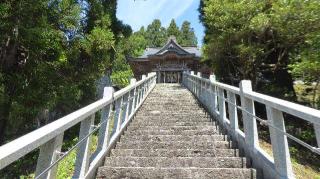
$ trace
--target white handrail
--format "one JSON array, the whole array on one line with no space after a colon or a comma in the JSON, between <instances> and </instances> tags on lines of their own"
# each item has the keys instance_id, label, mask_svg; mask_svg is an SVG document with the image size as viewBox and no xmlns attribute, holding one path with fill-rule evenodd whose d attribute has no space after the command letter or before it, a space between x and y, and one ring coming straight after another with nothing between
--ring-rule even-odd
<instances>
[{"instance_id":1,"label":"white handrail","mask_svg":"<svg viewBox=\"0 0 320 179\"><path fill-rule=\"evenodd\" d=\"M63 133L70 128L81 122L80 136L85 134L91 134L92 128L92 124L94 121L94 115L101 110L106 110L109 115L113 103L121 99L120 108L121 115L118 116L119 118L112 116L119 122L117 128L116 135L120 135L120 131L123 130L124 124L127 124L132 118L147 96L154 87L156 83L156 73L151 73L147 75L149 77L143 76L142 80L135 82L135 80L131 80L132 82L130 85L113 94L113 92L106 94L109 97L105 97L91 104L68 115L42 127L19 138L0 147L0 169L4 168L32 151L41 147L41 149L37 165L37 169L36 176L47 169L46 167L52 167L51 164L58 160L57 154L60 151L62 143ZM83 164L89 159L84 159L78 163L81 168L74 169L81 175L80 178L85 177L89 168L97 168L97 166L92 166L89 164ZM41 176L41 178L46 178L55 174L56 170L53 166L46 174L46 176ZM116 138L119 136L109 136L109 134L99 133L99 138ZM101 124L106 122L109 123L109 119L111 116L102 116L101 120ZM78 150L78 157L88 156L86 149L82 155ZM97 151L97 156L101 158L106 151ZM86 135L81 141L89 142L88 136ZM55 159L46 163L48 158ZM108 133L109 133L109 130L103 130ZM102 149L106 150L107 146ZM122 108L126 105L126 109ZM116 106L114 110L118 110ZM95 163L99 163L94 159ZM121 117L122 113L126 115L122 116ZM106 145L110 145L110 141L109 143ZM83 146L79 148L83 149Z\"/></svg>"},{"instance_id":2,"label":"white handrail","mask_svg":"<svg viewBox=\"0 0 320 179\"><path fill-rule=\"evenodd\" d=\"M215 117L232 138L245 150L246 156L252 159L253 164L263 169L265 174L271 174L271 178L294 178L290 159L290 155L288 146L287 137L295 141L305 147L318 154L320 153L320 148L313 147L290 134L286 133L283 115L283 112L300 118L313 124L315 130L318 146L320 147L320 111L304 106L280 99L269 96L252 91L251 82L246 80L241 81L240 88L221 83L216 81L213 74L209 79L202 78L200 73L194 76L194 72L189 73L185 72L183 75L183 83L198 99L211 115ZM274 159L270 158L259 146L256 119L269 127ZM256 116L255 111L254 102L258 102L266 106L267 116L268 120L264 120ZM242 112L242 116L244 128L244 134L238 127L238 116L237 111L239 108ZM237 105L236 94L241 98L241 106ZM225 101L229 105L226 109ZM226 118L228 112L229 119ZM270 179L270 175L265 177ZM226 91L227 96L224 95Z\"/></svg>"},{"instance_id":3,"label":"white handrail","mask_svg":"<svg viewBox=\"0 0 320 179\"><path fill-rule=\"evenodd\" d=\"M269 106L275 108L279 110L295 116L303 119L304 120L311 122L311 123L320 125L320 110L318 110L288 101L273 97L262 94L255 92L247 92L243 94L248 98L252 98L253 100Z\"/></svg>"},{"instance_id":4,"label":"white handrail","mask_svg":"<svg viewBox=\"0 0 320 179\"><path fill-rule=\"evenodd\" d=\"M89 105L53 122L42 127L21 137L10 142L0 147L0 169L1 169L13 162L32 151L36 149L43 144L62 133L71 127L77 124L88 117L100 110L104 106L109 105L112 101L112 99L106 100L108 99L102 99Z\"/></svg>"}]
</instances>

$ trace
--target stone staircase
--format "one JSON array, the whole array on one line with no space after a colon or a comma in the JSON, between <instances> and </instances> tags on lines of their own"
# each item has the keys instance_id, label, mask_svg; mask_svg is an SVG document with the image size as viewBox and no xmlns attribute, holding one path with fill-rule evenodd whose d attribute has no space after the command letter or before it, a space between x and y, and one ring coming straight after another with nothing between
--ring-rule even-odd
<instances>
[{"instance_id":1,"label":"stone staircase","mask_svg":"<svg viewBox=\"0 0 320 179\"><path fill-rule=\"evenodd\" d=\"M232 178L240 179L249 178L256 178L256 171L247 167L247 163L245 158L239 156L239 149L232 149L231 141L228 141L226 136L221 134L218 127L198 104L197 101L189 91L183 87L177 84L158 84L150 94L120 140L112 151L111 156L106 158L104 166L99 168L97 178L196 178L200 179L209 178L223 179Z\"/></svg>"}]
</instances>

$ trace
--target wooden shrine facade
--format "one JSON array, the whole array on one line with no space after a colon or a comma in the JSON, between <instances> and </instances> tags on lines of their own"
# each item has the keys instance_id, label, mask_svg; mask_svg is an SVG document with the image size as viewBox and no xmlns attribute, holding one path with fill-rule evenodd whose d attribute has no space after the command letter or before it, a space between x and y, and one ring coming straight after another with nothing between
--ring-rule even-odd
<instances>
[{"instance_id":1,"label":"wooden shrine facade","mask_svg":"<svg viewBox=\"0 0 320 179\"><path fill-rule=\"evenodd\" d=\"M129 58L128 60L130 65L133 70L134 74L137 79L141 78L141 75L153 72L157 72L157 83L182 83L182 71L190 71L201 72L205 76L209 76L211 72L209 68L205 65L200 63L201 57L200 51L198 47L183 47L179 45L176 41L175 37L170 37L166 45L162 47L156 48L148 48L145 50L143 55L137 58Z\"/></svg>"}]
</instances>

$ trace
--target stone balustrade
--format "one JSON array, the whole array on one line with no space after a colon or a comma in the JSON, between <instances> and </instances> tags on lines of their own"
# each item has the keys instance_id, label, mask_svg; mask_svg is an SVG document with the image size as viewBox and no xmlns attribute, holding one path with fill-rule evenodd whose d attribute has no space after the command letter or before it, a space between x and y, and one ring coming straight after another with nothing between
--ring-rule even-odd
<instances>
[{"instance_id":1,"label":"stone balustrade","mask_svg":"<svg viewBox=\"0 0 320 179\"><path fill-rule=\"evenodd\" d=\"M261 170L265 178L295 178L293 173L288 144L287 137L304 146L314 152L320 154L320 124L320 111L304 106L262 94L252 91L251 81L245 80L240 82L239 88L221 83L216 81L215 76L211 74L210 79L201 78L201 73L195 74L192 70L190 73L186 72L183 75L183 84L193 93L212 116L215 117L227 132L226 133L237 143L237 147L243 150L245 154L254 167ZM302 119L313 124L318 144L318 147L311 146L286 132L283 114L284 112ZM269 128L273 154L273 157L269 156L264 150L259 147L257 121L261 123L267 125ZM266 107L267 120L260 119L255 113L255 102L262 104ZM243 126L243 130L239 130L238 109L242 112Z\"/></svg>"},{"instance_id":2,"label":"stone balustrade","mask_svg":"<svg viewBox=\"0 0 320 179\"><path fill-rule=\"evenodd\" d=\"M156 83L156 73L149 73L148 76L143 75L141 80L137 82L133 78L130 85L123 89L114 93L113 87L105 87L103 98L62 118L57 120L38 129L11 142L0 147L0 170L21 158L27 154L37 149L40 149L35 174L35 178L55 178L57 171L57 164L73 150L77 148L77 152L74 171L73 178L92 178L96 173L97 168L102 165L104 158L113 147L143 102L154 87ZM61 151L64 133L63 132L80 123L80 130L78 143L65 153ZM93 154L89 152L92 134L99 130L97 149ZM101 114L100 123L96 125L94 124L97 113ZM109 130L110 128L113 124L113 129Z\"/></svg>"},{"instance_id":3,"label":"stone balustrade","mask_svg":"<svg viewBox=\"0 0 320 179\"><path fill-rule=\"evenodd\" d=\"M287 139L288 138L306 147L315 153L320 154L320 111L290 102L265 95L252 91L251 81L245 80L241 81L239 88L225 84L216 81L215 76L211 74L210 79L201 78L201 73L187 72L183 72L182 84L195 96L210 115L216 119L220 126L225 132L232 139L232 143L242 150L247 158L248 162L262 173L264 178L294 178ZM40 149L35 174L35 178L55 178L57 170L57 164L73 150L77 148L77 153L73 178L91 178L95 176L98 167L102 165L104 159L114 147L119 138L126 128L148 95L156 85L157 77L156 73L151 73L147 76L143 75L141 80L137 82L133 79L128 87L114 93L113 88L105 88L103 98L85 107L15 140L0 147L0 169L4 168L36 149ZM314 125L314 130L317 138L318 146L311 146L303 141L287 133L284 121L283 112L298 117ZM80 123L80 130L78 143L66 152L61 152L61 148L65 131ZM272 147L273 157L267 154L263 149L259 147L259 140L257 122L268 126L269 130ZM267 120L262 119L256 115L255 103L259 103L265 106ZM90 148L92 134L98 130L98 142L96 151L91 154L89 150ZM101 116L99 124L94 124L98 115ZM243 128L240 128L240 117L243 122ZM113 126L112 130L109 129Z\"/></svg>"}]
</instances>

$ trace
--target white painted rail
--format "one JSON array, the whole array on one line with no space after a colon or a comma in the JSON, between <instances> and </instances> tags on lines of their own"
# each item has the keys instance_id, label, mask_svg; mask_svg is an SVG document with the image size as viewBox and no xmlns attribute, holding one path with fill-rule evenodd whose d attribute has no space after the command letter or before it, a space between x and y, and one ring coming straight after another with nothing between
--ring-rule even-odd
<instances>
[{"instance_id":1,"label":"white painted rail","mask_svg":"<svg viewBox=\"0 0 320 179\"><path fill-rule=\"evenodd\" d=\"M246 80L241 81L240 88L217 82L212 74L209 79L202 78L200 72L196 75L193 73L183 72L183 83L198 99L211 115L215 117L227 132L240 149L242 149L254 167L262 170L262 174L264 178L278 178L285 179L290 178L295 178L292 169L287 137L316 153L320 155L320 111L287 101L254 92L252 90L250 81ZM312 146L289 134L286 131L283 115L284 112L291 115L298 117L308 122L313 124L318 144L318 146ZM273 157L270 157L264 150L259 147L257 124L257 120L263 124L267 125L269 128L272 147ZM267 120L264 120L255 115L255 101L266 106ZM239 129L238 114L238 109L241 110L243 122L243 131ZM237 100L238 97L242 100Z\"/></svg>"},{"instance_id":2,"label":"white painted rail","mask_svg":"<svg viewBox=\"0 0 320 179\"><path fill-rule=\"evenodd\" d=\"M37 178L55 178L57 170L57 164L74 149L78 148L73 178L93 178L98 167L102 165L104 158L116 142L148 95L155 86L156 82L156 73L151 73L147 76L143 75L142 80L137 82L135 79L131 80L131 84L125 88L119 91L114 93L112 88L105 88L104 94L103 98L83 108L38 129L11 142L0 147L0 170L11 164L32 151L40 148L40 153L38 158L35 176ZM65 153L60 152L63 141L63 136L64 132L79 123L81 124L79 138L79 142L73 147ZM91 155L89 149L91 141L91 137L94 132L99 130L98 139L98 145L96 151ZM95 119L95 115L101 111L100 124L94 125ZM113 131L108 130L113 121Z\"/></svg>"}]
</instances>

